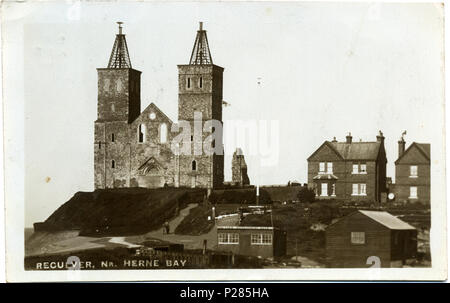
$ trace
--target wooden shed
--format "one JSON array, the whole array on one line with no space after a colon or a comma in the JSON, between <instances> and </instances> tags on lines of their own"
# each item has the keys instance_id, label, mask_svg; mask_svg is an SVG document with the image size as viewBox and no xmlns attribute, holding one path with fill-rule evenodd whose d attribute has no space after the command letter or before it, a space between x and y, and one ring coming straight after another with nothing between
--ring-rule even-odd
<instances>
[{"instance_id":1,"label":"wooden shed","mask_svg":"<svg viewBox=\"0 0 450 303\"><path fill-rule=\"evenodd\" d=\"M381 267L401 267L407 259L414 258L417 252L417 230L412 226L385 211L378 211L358 210L338 220L326 228L326 250L329 267L342 268L346 268L350 267L363 268L372 267L378 259Z\"/></svg>"}]
</instances>

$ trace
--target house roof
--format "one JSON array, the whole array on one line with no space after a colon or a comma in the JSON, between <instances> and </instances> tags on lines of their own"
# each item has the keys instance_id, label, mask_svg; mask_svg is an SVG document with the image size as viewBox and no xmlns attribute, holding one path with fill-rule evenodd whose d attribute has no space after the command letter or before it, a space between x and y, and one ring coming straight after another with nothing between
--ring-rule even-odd
<instances>
[{"instance_id":1,"label":"house roof","mask_svg":"<svg viewBox=\"0 0 450 303\"><path fill-rule=\"evenodd\" d=\"M407 223L401 220L396 217L385 211L373 211L363 210L359 210L357 211L361 213L368 217L392 230L414 230L415 228Z\"/></svg>"},{"instance_id":2,"label":"house roof","mask_svg":"<svg viewBox=\"0 0 450 303\"><path fill-rule=\"evenodd\" d=\"M424 155L426 159L430 161L431 158L430 153L430 144L426 143L421 143L413 142L403 153L395 162L396 165L411 149L412 151L413 147L415 147Z\"/></svg>"},{"instance_id":3,"label":"house roof","mask_svg":"<svg viewBox=\"0 0 450 303\"><path fill-rule=\"evenodd\" d=\"M381 146L381 142L354 142L350 143L342 142L328 142L344 159L349 160L377 160L379 152Z\"/></svg>"}]
</instances>

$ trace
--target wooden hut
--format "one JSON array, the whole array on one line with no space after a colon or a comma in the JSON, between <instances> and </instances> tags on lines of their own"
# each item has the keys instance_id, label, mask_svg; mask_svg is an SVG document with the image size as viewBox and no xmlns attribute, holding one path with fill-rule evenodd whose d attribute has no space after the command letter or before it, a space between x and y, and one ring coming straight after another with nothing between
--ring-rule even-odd
<instances>
[{"instance_id":1,"label":"wooden hut","mask_svg":"<svg viewBox=\"0 0 450 303\"><path fill-rule=\"evenodd\" d=\"M412 226L385 211L376 211L358 210L338 220L326 228L326 246L327 258L329 267L345 268L350 267L365 268L373 266L388 267L401 267L407 259L414 258L417 252L417 230Z\"/></svg>"}]
</instances>

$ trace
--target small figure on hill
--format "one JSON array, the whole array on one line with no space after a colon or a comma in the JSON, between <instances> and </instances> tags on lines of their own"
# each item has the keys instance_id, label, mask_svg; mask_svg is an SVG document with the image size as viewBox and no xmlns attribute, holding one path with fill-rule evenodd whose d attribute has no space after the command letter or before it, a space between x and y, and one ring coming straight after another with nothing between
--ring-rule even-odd
<instances>
[{"instance_id":1,"label":"small figure on hill","mask_svg":"<svg viewBox=\"0 0 450 303\"><path fill-rule=\"evenodd\" d=\"M167 220L164 224L163 228L163 232L165 231L166 234L169 234L170 232L170 226L168 221Z\"/></svg>"}]
</instances>

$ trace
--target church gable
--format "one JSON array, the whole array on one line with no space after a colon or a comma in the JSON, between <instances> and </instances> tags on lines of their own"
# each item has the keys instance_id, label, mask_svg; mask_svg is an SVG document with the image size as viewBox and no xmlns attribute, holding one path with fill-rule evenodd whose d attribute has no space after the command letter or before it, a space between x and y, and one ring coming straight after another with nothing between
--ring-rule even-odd
<instances>
[{"instance_id":1,"label":"church gable","mask_svg":"<svg viewBox=\"0 0 450 303\"><path fill-rule=\"evenodd\" d=\"M307 160L310 161L336 161L343 160L342 156L335 150L327 141L321 145Z\"/></svg>"},{"instance_id":2,"label":"church gable","mask_svg":"<svg viewBox=\"0 0 450 303\"><path fill-rule=\"evenodd\" d=\"M174 136L172 135L171 130L173 122L152 102L139 116L130 126L131 136L129 137L133 138L135 133L136 141L138 143L142 143L163 144L170 143L170 139Z\"/></svg>"}]
</instances>

